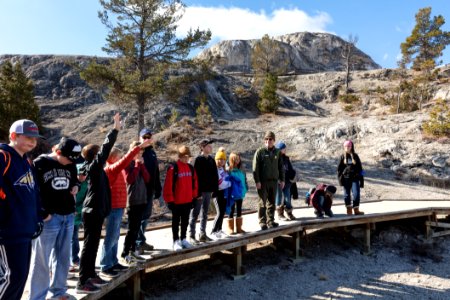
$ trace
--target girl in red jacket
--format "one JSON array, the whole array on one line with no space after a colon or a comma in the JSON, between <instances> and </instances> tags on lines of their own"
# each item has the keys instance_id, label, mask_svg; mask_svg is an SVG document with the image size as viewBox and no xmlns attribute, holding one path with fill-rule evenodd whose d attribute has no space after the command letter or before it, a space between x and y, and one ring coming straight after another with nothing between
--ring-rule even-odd
<instances>
[{"instance_id":1,"label":"girl in red jacket","mask_svg":"<svg viewBox=\"0 0 450 300\"><path fill-rule=\"evenodd\" d=\"M188 225L190 211L192 207L192 201L197 195L197 177L193 166L188 163L189 159L191 156L190 150L187 146L183 146L178 149L178 154L179 160L175 163L171 164L167 171L166 177L163 190L163 196L169 208L172 212L173 250L178 251L184 248L189 248L193 246L186 240L186 233Z\"/></svg>"},{"instance_id":2,"label":"girl in red jacket","mask_svg":"<svg viewBox=\"0 0 450 300\"><path fill-rule=\"evenodd\" d=\"M137 154L151 144L151 140L146 140L145 142L132 148L122 157L122 151L117 148L113 148L108 158L106 166L104 169L108 177L110 190L111 190L111 203L112 209L110 214L106 219L106 224L105 228L106 232L104 242L102 247L100 265L102 275L106 277L111 278L118 276L120 271L126 270L128 267L119 264L117 257L118 247L118 243L120 235L120 227L123 215L124 209L127 203L127 192L125 179L122 172L125 168L129 166L131 162Z\"/></svg>"}]
</instances>

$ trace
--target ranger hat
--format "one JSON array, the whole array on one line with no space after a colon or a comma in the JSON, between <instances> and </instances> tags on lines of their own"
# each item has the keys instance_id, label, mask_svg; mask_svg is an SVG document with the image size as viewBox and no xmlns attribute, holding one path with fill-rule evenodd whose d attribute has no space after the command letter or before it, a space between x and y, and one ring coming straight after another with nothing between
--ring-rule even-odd
<instances>
[{"instance_id":1,"label":"ranger hat","mask_svg":"<svg viewBox=\"0 0 450 300\"><path fill-rule=\"evenodd\" d=\"M265 140L267 138L273 138L271 139L275 140L275 136L274 132L270 131L266 131L264 136Z\"/></svg>"}]
</instances>

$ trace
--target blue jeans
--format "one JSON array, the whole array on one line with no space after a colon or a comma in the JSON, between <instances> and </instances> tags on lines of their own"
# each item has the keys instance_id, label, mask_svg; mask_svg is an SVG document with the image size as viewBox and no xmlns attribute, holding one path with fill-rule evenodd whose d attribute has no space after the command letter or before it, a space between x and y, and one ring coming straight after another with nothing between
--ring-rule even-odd
<instances>
[{"instance_id":1,"label":"blue jeans","mask_svg":"<svg viewBox=\"0 0 450 300\"><path fill-rule=\"evenodd\" d=\"M118 243L120 235L120 227L123 215L124 209L122 208L115 208L117 209L112 209L110 214L106 219L106 233L102 248L100 260L100 265L101 271L107 270L118 264L117 253L118 255Z\"/></svg>"},{"instance_id":2,"label":"blue jeans","mask_svg":"<svg viewBox=\"0 0 450 300\"><path fill-rule=\"evenodd\" d=\"M287 182L284 187L282 191L280 187L278 184L277 192L276 196L275 201L276 206L279 206L284 205L286 209L292 209L291 198L291 193L290 191L291 187L291 183L289 182ZM284 200L283 198L284 196Z\"/></svg>"},{"instance_id":3,"label":"blue jeans","mask_svg":"<svg viewBox=\"0 0 450 300\"><path fill-rule=\"evenodd\" d=\"M346 207L351 207L356 208L354 207L359 207L360 203L360 187L359 182L355 181L353 182L344 182L344 187L343 185L344 191L344 199ZM351 192L353 195L353 204L352 206Z\"/></svg>"},{"instance_id":4,"label":"blue jeans","mask_svg":"<svg viewBox=\"0 0 450 300\"><path fill-rule=\"evenodd\" d=\"M52 297L58 297L64 295L67 290L66 282L70 264L70 251L73 232L74 220L74 214L64 215L52 214L50 220L44 223L44 227L42 233L33 243L32 248L33 252L31 264L30 290L29 299L45 299L50 291ZM49 266L51 253L52 255L51 265L52 279L49 278L50 271Z\"/></svg>"},{"instance_id":5,"label":"blue jeans","mask_svg":"<svg viewBox=\"0 0 450 300\"><path fill-rule=\"evenodd\" d=\"M200 215L200 233L203 234L206 232L206 226L208 217L208 213L212 192L202 192L202 198L195 200L195 205L193 209L191 209L190 214L189 220L190 234L191 237L195 237L196 228L195 229L198 216Z\"/></svg>"},{"instance_id":6,"label":"blue jeans","mask_svg":"<svg viewBox=\"0 0 450 300\"><path fill-rule=\"evenodd\" d=\"M74 225L74 227L71 245L71 263L73 264L77 264L79 265L80 258L79 257L80 246L79 243L79 223L78 225Z\"/></svg>"},{"instance_id":7,"label":"blue jeans","mask_svg":"<svg viewBox=\"0 0 450 300\"><path fill-rule=\"evenodd\" d=\"M153 195L147 199L147 204L144 213L142 217L141 224L136 242L136 247L139 247L140 245L145 243L146 241L145 233L147 225L149 221L149 219L152 213L153 199Z\"/></svg>"}]
</instances>

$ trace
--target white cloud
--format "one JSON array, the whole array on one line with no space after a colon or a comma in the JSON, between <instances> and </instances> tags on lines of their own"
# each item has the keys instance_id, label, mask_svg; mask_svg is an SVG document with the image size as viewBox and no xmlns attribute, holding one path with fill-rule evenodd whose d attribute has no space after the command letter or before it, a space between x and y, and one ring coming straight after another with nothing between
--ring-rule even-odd
<instances>
[{"instance_id":1,"label":"white cloud","mask_svg":"<svg viewBox=\"0 0 450 300\"><path fill-rule=\"evenodd\" d=\"M387 53L386 52L383 56L383 60L385 61L389 58L389 54Z\"/></svg>"},{"instance_id":2,"label":"white cloud","mask_svg":"<svg viewBox=\"0 0 450 300\"><path fill-rule=\"evenodd\" d=\"M184 36L191 27L193 29L200 28L201 30L210 29L212 33L212 40L251 39L261 38L265 34L269 34L269 36L274 36L303 31L316 32L326 32L326 26L332 23L332 18L325 12L317 12L317 14L312 16L297 8L287 9L277 9L269 14L264 11L256 12L247 9L237 8L191 6L187 8L179 24L177 32L180 36Z\"/></svg>"},{"instance_id":3,"label":"white cloud","mask_svg":"<svg viewBox=\"0 0 450 300\"><path fill-rule=\"evenodd\" d=\"M402 33L403 31L403 30L400 26L396 25L398 26L395 26L395 30L398 32Z\"/></svg>"}]
</instances>

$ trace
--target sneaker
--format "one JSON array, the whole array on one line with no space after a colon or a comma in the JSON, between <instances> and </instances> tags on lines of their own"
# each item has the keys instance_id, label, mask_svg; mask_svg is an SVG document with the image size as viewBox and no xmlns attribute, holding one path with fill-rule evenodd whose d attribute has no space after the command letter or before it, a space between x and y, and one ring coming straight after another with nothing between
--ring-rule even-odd
<instances>
[{"instance_id":1,"label":"sneaker","mask_svg":"<svg viewBox=\"0 0 450 300\"><path fill-rule=\"evenodd\" d=\"M96 286L94 286L89 280L84 284L77 283L76 290L75 290L77 294L91 294L95 293L100 292L100 288Z\"/></svg>"},{"instance_id":2,"label":"sneaker","mask_svg":"<svg viewBox=\"0 0 450 300\"><path fill-rule=\"evenodd\" d=\"M185 239L184 238L181 242L182 248L184 249L188 249L194 247Z\"/></svg>"},{"instance_id":3,"label":"sneaker","mask_svg":"<svg viewBox=\"0 0 450 300\"><path fill-rule=\"evenodd\" d=\"M195 240L195 236L190 236L189 239L189 243L192 245L199 245L200 243L200 241L196 239Z\"/></svg>"},{"instance_id":4,"label":"sneaker","mask_svg":"<svg viewBox=\"0 0 450 300\"><path fill-rule=\"evenodd\" d=\"M113 270L117 272L120 272L125 271L129 269L129 267L122 265L119 263L118 263L112 267Z\"/></svg>"},{"instance_id":5,"label":"sneaker","mask_svg":"<svg viewBox=\"0 0 450 300\"><path fill-rule=\"evenodd\" d=\"M74 273L78 272L79 268L79 264L77 263L75 263L71 265L69 269L69 271L70 273Z\"/></svg>"},{"instance_id":6,"label":"sneaker","mask_svg":"<svg viewBox=\"0 0 450 300\"><path fill-rule=\"evenodd\" d=\"M332 211L330 210L332 209L328 210L325 211L325 215L326 215L331 218L335 216L334 215Z\"/></svg>"},{"instance_id":7,"label":"sneaker","mask_svg":"<svg viewBox=\"0 0 450 300\"><path fill-rule=\"evenodd\" d=\"M129 254L129 256L131 256L133 260L134 260L139 263L146 262L146 259L134 251L130 251Z\"/></svg>"},{"instance_id":8,"label":"sneaker","mask_svg":"<svg viewBox=\"0 0 450 300\"><path fill-rule=\"evenodd\" d=\"M199 242L209 242L213 240L208 236L207 237L206 233L200 233L199 236Z\"/></svg>"},{"instance_id":9,"label":"sneaker","mask_svg":"<svg viewBox=\"0 0 450 300\"><path fill-rule=\"evenodd\" d=\"M175 242L174 240L173 246L173 250L175 251L179 251L183 249L183 248L182 244L180 240L176 240Z\"/></svg>"},{"instance_id":10,"label":"sneaker","mask_svg":"<svg viewBox=\"0 0 450 300\"><path fill-rule=\"evenodd\" d=\"M220 240L221 238L220 233L218 232L212 232L210 235L211 239L214 241Z\"/></svg>"},{"instance_id":11,"label":"sneaker","mask_svg":"<svg viewBox=\"0 0 450 300\"><path fill-rule=\"evenodd\" d=\"M260 224L261 231L262 230L267 230L268 228L269 227L265 224Z\"/></svg>"},{"instance_id":12,"label":"sneaker","mask_svg":"<svg viewBox=\"0 0 450 300\"><path fill-rule=\"evenodd\" d=\"M315 214L317 218L322 219L324 218L324 216L323 212L316 210L315 209L314 214Z\"/></svg>"},{"instance_id":13,"label":"sneaker","mask_svg":"<svg viewBox=\"0 0 450 300\"><path fill-rule=\"evenodd\" d=\"M136 266L137 262L129 255L128 255L124 257L121 257L119 260L121 263L122 264L129 267Z\"/></svg>"},{"instance_id":14,"label":"sneaker","mask_svg":"<svg viewBox=\"0 0 450 300\"><path fill-rule=\"evenodd\" d=\"M143 244L142 242L142 244L138 246L138 250L149 251L150 251L154 250L154 246L151 245L144 242Z\"/></svg>"},{"instance_id":15,"label":"sneaker","mask_svg":"<svg viewBox=\"0 0 450 300\"><path fill-rule=\"evenodd\" d=\"M268 229L269 228L275 228L279 226L279 224L273 221L267 224Z\"/></svg>"},{"instance_id":16,"label":"sneaker","mask_svg":"<svg viewBox=\"0 0 450 300\"><path fill-rule=\"evenodd\" d=\"M111 269L104 270L100 272L100 276L101 275L108 278L114 278L119 276L119 273L118 272L113 270L113 268L109 268Z\"/></svg>"},{"instance_id":17,"label":"sneaker","mask_svg":"<svg viewBox=\"0 0 450 300\"><path fill-rule=\"evenodd\" d=\"M67 294L65 294L63 295L50 298L45 299L47 300L76 300L76 297L72 296L74 295Z\"/></svg>"},{"instance_id":18,"label":"sneaker","mask_svg":"<svg viewBox=\"0 0 450 300\"><path fill-rule=\"evenodd\" d=\"M226 233L221 230L216 233L220 236L220 239L230 238L230 236L226 234Z\"/></svg>"},{"instance_id":19,"label":"sneaker","mask_svg":"<svg viewBox=\"0 0 450 300\"><path fill-rule=\"evenodd\" d=\"M101 287L107 285L108 283L109 282L102 279L97 275L97 276L89 279L88 282L89 282L93 285L97 287Z\"/></svg>"}]
</instances>

